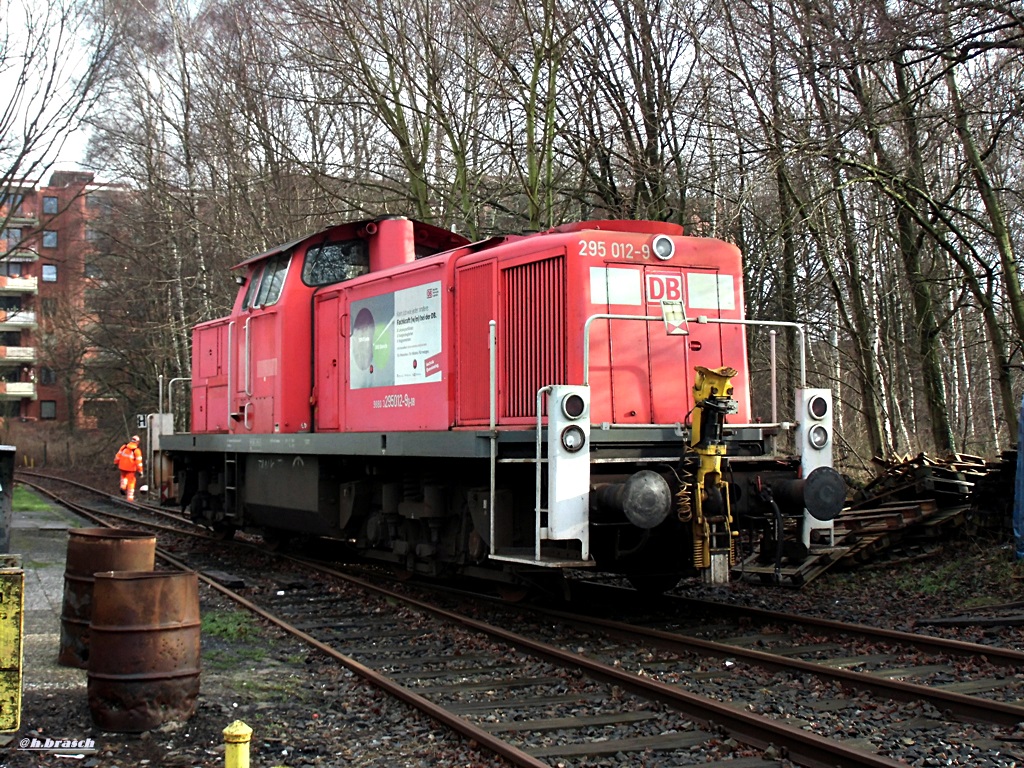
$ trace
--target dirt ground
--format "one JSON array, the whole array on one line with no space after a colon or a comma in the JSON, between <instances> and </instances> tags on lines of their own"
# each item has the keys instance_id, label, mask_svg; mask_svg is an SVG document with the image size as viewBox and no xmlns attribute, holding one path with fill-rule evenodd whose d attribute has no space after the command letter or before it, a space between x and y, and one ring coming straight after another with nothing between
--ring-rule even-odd
<instances>
[{"instance_id":1,"label":"dirt ground","mask_svg":"<svg viewBox=\"0 0 1024 768\"><path fill-rule=\"evenodd\" d=\"M0 764L6 768L79 765L88 768L123 766L219 767L224 765L224 729L238 719L252 728L251 765L255 767L366 766L469 766L481 768L503 764L463 743L445 729L384 696L356 676L293 639L243 613L205 585L201 589L202 637L201 688L194 714L184 722L172 722L142 734L105 733L95 726L87 703L86 671L56 666L58 618L50 628L35 627L25 648L26 664L34 665L22 695L21 730L0 740ZM828 572L800 590L744 584L716 588L717 597L780 610L801 611L912 630L917 619L956 615L985 606L1021 600L1024 564L1014 561L1008 533L1004 538L988 536L960 537L937 546L926 556L870 563L849 572ZM1014 628L964 630L963 639L1024 648L1022 633ZM90 750L68 748L74 759L23 747L47 741L92 742ZM53 550L25 569L61 564L57 533L48 538Z\"/></svg>"}]
</instances>

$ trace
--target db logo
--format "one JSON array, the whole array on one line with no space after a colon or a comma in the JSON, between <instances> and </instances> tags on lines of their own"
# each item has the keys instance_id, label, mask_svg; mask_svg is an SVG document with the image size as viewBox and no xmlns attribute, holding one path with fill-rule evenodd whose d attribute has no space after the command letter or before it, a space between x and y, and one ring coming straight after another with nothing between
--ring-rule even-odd
<instances>
[{"instance_id":1,"label":"db logo","mask_svg":"<svg viewBox=\"0 0 1024 768\"><path fill-rule=\"evenodd\" d=\"M654 303L665 300L670 301L679 301L683 299L681 275L673 275L663 274L661 275L647 275L646 280L647 302Z\"/></svg>"}]
</instances>

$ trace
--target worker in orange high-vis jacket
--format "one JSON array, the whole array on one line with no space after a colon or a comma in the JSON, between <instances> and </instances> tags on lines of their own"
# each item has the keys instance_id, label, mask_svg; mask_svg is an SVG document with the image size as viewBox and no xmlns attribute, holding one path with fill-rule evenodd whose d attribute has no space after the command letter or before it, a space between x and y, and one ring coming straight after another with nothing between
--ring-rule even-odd
<instances>
[{"instance_id":1,"label":"worker in orange high-vis jacket","mask_svg":"<svg viewBox=\"0 0 1024 768\"><path fill-rule=\"evenodd\" d=\"M130 441L121 447L115 457L114 463L120 472L120 491L130 502L134 501L136 482L136 473L143 474L143 460L141 451L139 447L140 438L136 435L131 437Z\"/></svg>"}]
</instances>

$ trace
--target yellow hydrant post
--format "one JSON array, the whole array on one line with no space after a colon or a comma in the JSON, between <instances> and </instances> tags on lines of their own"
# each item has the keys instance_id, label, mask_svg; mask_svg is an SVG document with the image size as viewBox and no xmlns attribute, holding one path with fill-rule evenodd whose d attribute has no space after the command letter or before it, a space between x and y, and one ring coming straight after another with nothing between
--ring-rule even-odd
<instances>
[{"instance_id":1,"label":"yellow hydrant post","mask_svg":"<svg viewBox=\"0 0 1024 768\"><path fill-rule=\"evenodd\" d=\"M225 768L249 768L250 763L249 754L249 745L253 731L251 727L240 720L236 720L223 730L226 748L225 755Z\"/></svg>"}]
</instances>

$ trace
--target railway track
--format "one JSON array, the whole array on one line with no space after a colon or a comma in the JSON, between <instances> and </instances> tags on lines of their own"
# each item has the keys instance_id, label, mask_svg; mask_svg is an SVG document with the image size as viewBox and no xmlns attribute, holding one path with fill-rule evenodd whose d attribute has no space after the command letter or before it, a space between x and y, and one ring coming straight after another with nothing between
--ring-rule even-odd
<instances>
[{"instance_id":1,"label":"railway track","mask_svg":"<svg viewBox=\"0 0 1024 768\"><path fill-rule=\"evenodd\" d=\"M542 766L609 759L657 753L667 766L691 764L697 755L715 754L726 736L761 751L760 765L781 765L776 756L806 766L897 766L922 732L941 741L962 738L960 718L996 725L974 731L978 756L995 751L1002 735L998 728L1024 721L1020 705L942 689L935 679L909 684L877 671L907 653L853 654L851 641L804 634L805 645L787 644L762 630L731 634L729 643L682 635L677 632L551 610L545 613L449 595L445 607L404 585L395 590L318 565L282 557L264 550L214 547L208 541L193 547L174 545L182 554L161 556L175 566L199 571L211 586L326 654L391 695L414 706L515 765ZM844 732L848 706L882 715L864 718L856 733ZM822 662L862 656L855 666L875 663L874 675ZM187 535L180 520L159 523L162 538ZM137 505L130 515L118 511L116 524L146 525ZM102 519L112 500L104 493L98 503L81 504ZM1005 678L1015 681L1021 659L1006 657ZM963 647L959 660L972 659L970 648Z\"/></svg>"},{"instance_id":2,"label":"railway track","mask_svg":"<svg viewBox=\"0 0 1024 768\"><path fill-rule=\"evenodd\" d=\"M623 635L668 653L711 655L763 666L809 673L821 679L905 701L921 700L964 719L1010 725L1024 722L1024 652L1015 649L780 612L684 598L659 598L657 620L645 613L627 619L627 602L635 607L637 597L632 591L605 587L586 597L586 615L556 611L550 613L581 628ZM621 607L620 620L602 618L614 604Z\"/></svg>"}]
</instances>

